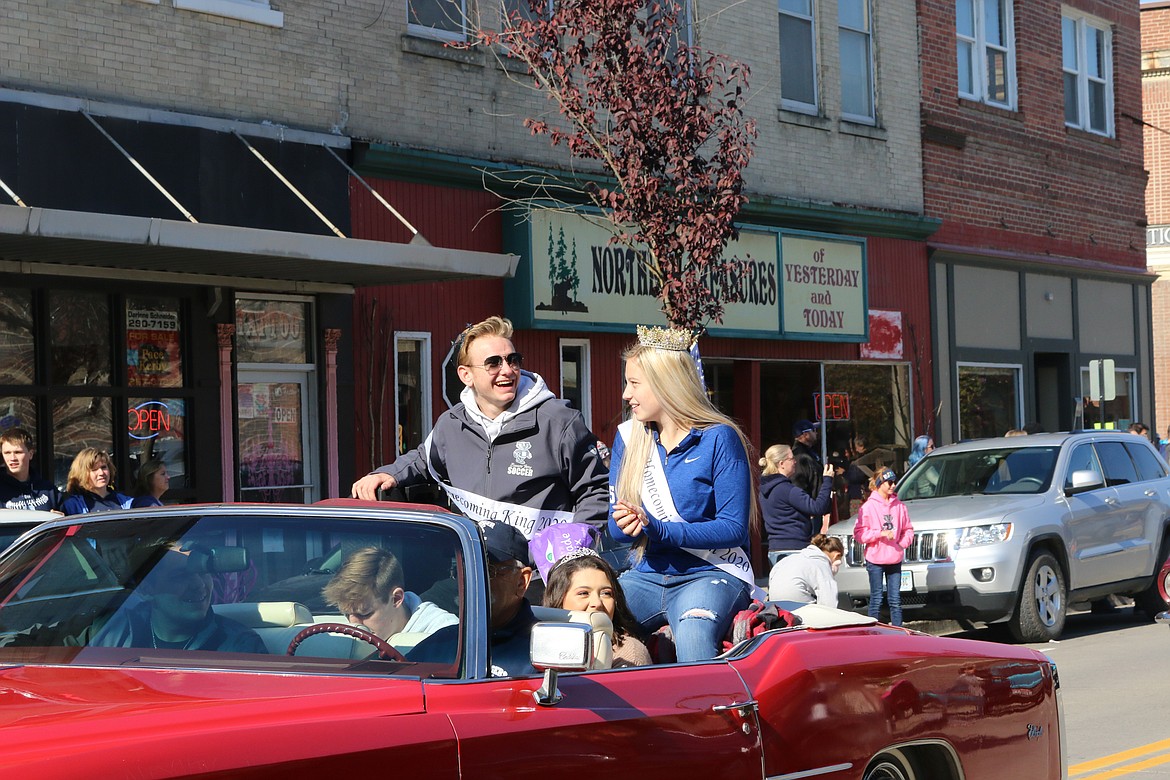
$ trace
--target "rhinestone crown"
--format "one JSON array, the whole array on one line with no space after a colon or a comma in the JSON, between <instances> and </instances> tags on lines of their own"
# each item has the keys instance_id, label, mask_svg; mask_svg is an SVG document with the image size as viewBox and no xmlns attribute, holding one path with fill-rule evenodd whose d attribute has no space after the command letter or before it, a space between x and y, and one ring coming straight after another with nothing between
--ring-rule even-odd
<instances>
[{"instance_id":1,"label":"rhinestone crown","mask_svg":"<svg viewBox=\"0 0 1170 780\"><path fill-rule=\"evenodd\" d=\"M679 351L688 352L695 341L694 335L689 331L680 329L638 325L637 330L638 340L641 345L670 351Z\"/></svg>"}]
</instances>

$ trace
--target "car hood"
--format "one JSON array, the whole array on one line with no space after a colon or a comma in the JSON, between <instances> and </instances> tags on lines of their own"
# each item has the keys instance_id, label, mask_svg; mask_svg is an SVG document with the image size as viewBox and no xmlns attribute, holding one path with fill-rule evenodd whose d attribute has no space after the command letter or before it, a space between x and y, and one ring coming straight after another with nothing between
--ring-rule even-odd
<instances>
[{"instance_id":1,"label":"car hood","mask_svg":"<svg viewBox=\"0 0 1170 780\"><path fill-rule=\"evenodd\" d=\"M943 530L955 527L1000 521L1007 515L1038 508L1052 500L1044 494L1028 495L993 495L967 495L928 499L917 499L904 502L916 532ZM835 524L829 532L839 535L852 533L855 518Z\"/></svg>"},{"instance_id":2,"label":"car hood","mask_svg":"<svg viewBox=\"0 0 1170 780\"><path fill-rule=\"evenodd\" d=\"M9 768L39 766L39 762L60 760L63 748L77 757L109 751L121 744L130 749L137 740L165 739L181 736L215 740L217 733L236 727L261 722L276 729L305 723L421 712L423 708L422 684L418 679L355 677L300 676L200 670L118 669L77 666L26 665L0 668L0 744L4 745L4 765Z\"/></svg>"}]
</instances>

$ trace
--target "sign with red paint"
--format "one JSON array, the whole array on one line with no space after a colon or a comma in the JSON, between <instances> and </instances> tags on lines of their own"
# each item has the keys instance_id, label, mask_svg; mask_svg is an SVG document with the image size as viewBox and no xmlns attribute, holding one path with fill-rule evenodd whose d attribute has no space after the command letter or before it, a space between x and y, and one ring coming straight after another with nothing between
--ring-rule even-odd
<instances>
[{"instance_id":1,"label":"sign with red paint","mask_svg":"<svg viewBox=\"0 0 1170 780\"><path fill-rule=\"evenodd\" d=\"M903 328L902 313L898 311L869 310L869 341L860 345L860 357L868 359L902 360L904 355L903 344Z\"/></svg>"},{"instance_id":2,"label":"sign with red paint","mask_svg":"<svg viewBox=\"0 0 1170 780\"><path fill-rule=\"evenodd\" d=\"M846 421L851 419L850 412L849 394L842 392L825 392L824 399L825 418L829 421ZM814 393L814 404L816 411L816 420L821 421L822 393Z\"/></svg>"},{"instance_id":3,"label":"sign with red paint","mask_svg":"<svg viewBox=\"0 0 1170 780\"><path fill-rule=\"evenodd\" d=\"M181 332L178 302L166 299L128 299L126 307L127 383L133 387L178 387L182 385Z\"/></svg>"}]
</instances>

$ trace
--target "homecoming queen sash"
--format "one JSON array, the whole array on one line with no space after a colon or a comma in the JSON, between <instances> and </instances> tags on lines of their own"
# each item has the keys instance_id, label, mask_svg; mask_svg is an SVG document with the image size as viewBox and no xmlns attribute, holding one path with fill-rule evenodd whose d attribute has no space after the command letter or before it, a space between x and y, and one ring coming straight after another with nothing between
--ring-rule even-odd
<instances>
[{"instance_id":1,"label":"homecoming queen sash","mask_svg":"<svg viewBox=\"0 0 1170 780\"><path fill-rule=\"evenodd\" d=\"M443 481L438 475L431 462L431 435L425 441L426 464L431 477L447 494L451 500L464 514L477 522L486 521L503 522L516 528L529 540L537 533L547 527L555 524L572 522L575 518L574 513L566 511L536 508L491 499L472 492L460 489Z\"/></svg>"},{"instance_id":2,"label":"homecoming queen sash","mask_svg":"<svg viewBox=\"0 0 1170 780\"><path fill-rule=\"evenodd\" d=\"M678 512L672 497L658 448L653 446L643 474L642 500L645 507L658 519L665 522L687 522ZM766 600L766 593L756 585L749 557L742 547L711 549L679 548L749 585L752 599ZM618 430L627 443L636 421L631 420L620 424Z\"/></svg>"}]
</instances>

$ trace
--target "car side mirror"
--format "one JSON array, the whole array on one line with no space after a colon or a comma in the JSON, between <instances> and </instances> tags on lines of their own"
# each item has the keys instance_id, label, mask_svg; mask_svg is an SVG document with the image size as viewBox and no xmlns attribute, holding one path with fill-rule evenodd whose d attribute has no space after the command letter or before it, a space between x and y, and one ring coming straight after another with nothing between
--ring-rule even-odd
<instances>
[{"instance_id":1,"label":"car side mirror","mask_svg":"<svg viewBox=\"0 0 1170 780\"><path fill-rule=\"evenodd\" d=\"M1070 479L1071 487L1066 489L1066 493L1070 494L1088 491L1104 486L1104 481L1100 474L1094 470L1078 470L1071 473Z\"/></svg>"},{"instance_id":2,"label":"car side mirror","mask_svg":"<svg viewBox=\"0 0 1170 780\"><path fill-rule=\"evenodd\" d=\"M594 662L594 645L592 639L592 626L580 623L538 623L532 627L530 646L530 659L533 667L545 672L544 683L533 694L538 704L548 707L559 702L563 698L557 688L557 675L562 672L576 672L589 670Z\"/></svg>"}]
</instances>

